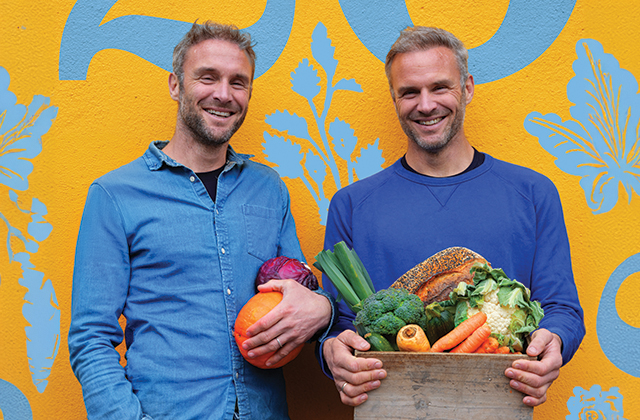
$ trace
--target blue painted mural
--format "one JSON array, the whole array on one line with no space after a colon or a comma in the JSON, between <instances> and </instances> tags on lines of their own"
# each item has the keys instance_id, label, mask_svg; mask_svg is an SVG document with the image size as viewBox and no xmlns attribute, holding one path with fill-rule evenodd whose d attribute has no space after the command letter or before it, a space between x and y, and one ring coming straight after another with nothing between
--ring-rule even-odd
<instances>
[{"instance_id":1,"label":"blue painted mural","mask_svg":"<svg viewBox=\"0 0 640 420\"><path fill-rule=\"evenodd\" d=\"M580 185L584 191L587 204L595 214L609 212L617 203L620 183L624 188L630 202L633 192L640 195L640 98L637 81L629 71L621 68L618 62L612 55L604 53L602 45L594 40L579 40L576 47L578 58L573 65L575 76L567 84L567 96L575 105L570 108L572 119L563 122L559 116L552 113L545 115L535 112L529 114L524 123L525 129L531 134L539 138L540 145L556 158L556 166L568 174L580 176Z\"/></svg>"},{"instance_id":2,"label":"blue painted mural","mask_svg":"<svg viewBox=\"0 0 640 420\"><path fill-rule=\"evenodd\" d=\"M570 414L566 416L565 420L625 420L623 409L623 397L620 393L618 387L614 387L604 393L599 385L593 385L590 390L586 390L579 387L574 387L574 395L568 399L567 404Z\"/></svg>"},{"instance_id":3,"label":"blue painted mural","mask_svg":"<svg viewBox=\"0 0 640 420\"><path fill-rule=\"evenodd\" d=\"M268 161L277 165L275 168L282 177L301 179L318 205L321 224L325 226L330 197L325 191L325 181L332 178L337 191L343 186L338 167L346 164L349 184L356 178L361 179L382 169L384 161L376 139L374 144L360 149L356 149L358 140L349 124L338 117L327 126L327 115L335 93L340 90L362 92L361 86L353 79L341 79L334 83L333 81L338 62L334 57L334 49L328 37L326 27L319 22L312 35L311 49L313 57L325 74L325 96L322 108L318 109L312 100L323 90L320 84L322 80L318 75L318 71L305 59L300 62L296 70L291 73L292 90L306 99L313 113L314 119L311 125L302 117L288 111L279 111L266 116L265 122L273 129L284 133L282 137L264 132L264 152ZM311 135L309 129L310 125L316 127L321 141ZM305 143L307 151L302 151L301 143ZM359 157L354 157L356 150L360 150Z\"/></svg>"},{"instance_id":4,"label":"blue painted mural","mask_svg":"<svg viewBox=\"0 0 640 420\"><path fill-rule=\"evenodd\" d=\"M171 73L173 49L193 23L147 16L135 15L122 16L102 24L105 16L118 0L77 0L67 20L61 42L59 64L59 80L85 80L91 59L100 51L107 49L118 49L132 53ZM268 0L263 14L259 21L244 29L251 34L257 56L255 77L262 75L274 64L281 54L290 35L294 17L295 0Z\"/></svg>"},{"instance_id":5,"label":"blue painted mural","mask_svg":"<svg viewBox=\"0 0 640 420\"><path fill-rule=\"evenodd\" d=\"M20 390L12 384L4 380L0 379L0 400L0 418L3 418L7 420L32 420L33 416L31 408L28 400Z\"/></svg>"},{"instance_id":6,"label":"blue painted mural","mask_svg":"<svg viewBox=\"0 0 640 420\"><path fill-rule=\"evenodd\" d=\"M191 23L149 16L133 15L123 16L103 23L104 17L118 0L77 0L68 18L61 42L59 65L59 80L85 80L91 59L99 52L106 49L117 49L130 52L168 71L172 71L171 57L173 48L190 27ZM577 0L512 0L500 28L486 43L469 50L469 67L477 85L487 83L509 76L526 67L543 54L555 40L566 24ZM340 6L352 29L366 48L379 60L384 61L386 54L401 30L414 24L407 10L405 0L340 0ZM259 21L245 29L256 43L255 49L259 59L256 64L256 78L268 71L280 56L290 35L294 17L295 0L268 0L263 14Z\"/></svg>"},{"instance_id":7,"label":"blue painted mural","mask_svg":"<svg viewBox=\"0 0 640 420\"><path fill-rule=\"evenodd\" d=\"M503 22L494 35L485 43L469 50L469 72L474 75L475 84L487 83L509 76L526 67L543 54L555 40L565 26L576 4L576 0L511 0ZM405 0L340 0L341 8L353 31L373 55L384 62L387 53L403 28L422 23L412 21L407 9Z\"/></svg>"},{"instance_id":8,"label":"blue painted mural","mask_svg":"<svg viewBox=\"0 0 640 420\"><path fill-rule=\"evenodd\" d=\"M640 328L628 324L620 317L616 308L616 297L623 282L632 275L640 272L640 252L626 259L614 270L606 284L601 297L597 315L597 322L596 326L599 343L603 351L610 361L619 369L633 376L640 378L640 349L637 345L627 346L620 346L620 340L622 336L627 343L640 343Z\"/></svg>"},{"instance_id":9,"label":"blue painted mural","mask_svg":"<svg viewBox=\"0 0 640 420\"><path fill-rule=\"evenodd\" d=\"M30 217L30 221L21 220L10 220L3 211L8 212L4 207L0 213L0 219L7 227L6 247L10 262L20 262L23 277L19 280L19 284L27 289L24 299L23 315L28 324L25 328L27 349L26 355L33 382L39 392L44 392L49 374L57 354L60 343L60 314L54 288L50 279L44 280L44 273L36 270L31 258L39 249L39 245L51 234L52 226L45 219L47 208L41 201L33 197L29 208L21 208L18 191L26 191L29 187L28 177L32 172L34 167L31 161L42 151L41 137L49 130L57 114L57 107L50 106L48 98L38 95L34 96L29 107L17 103L17 97L8 89L10 80L8 72L0 66L0 183L8 188L9 203L13 203L20 213ZM12 281L3 276L2 281ZM20 226L26 223L26 230ZM14 250L17 245L20 249Z\"/></svg>"}]
</instances>

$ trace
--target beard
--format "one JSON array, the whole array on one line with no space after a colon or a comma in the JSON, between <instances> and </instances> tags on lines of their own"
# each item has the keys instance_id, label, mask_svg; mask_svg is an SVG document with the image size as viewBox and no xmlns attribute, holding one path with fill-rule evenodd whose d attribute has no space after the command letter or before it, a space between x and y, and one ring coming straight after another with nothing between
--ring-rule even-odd
<instances>
[{"instance_id":1,"label":"beard","mask_svg":"<svg viewBox=\"0 0 640 420\"><path fill-rule=\"evenodd\" d=\"M179 116L192 134L194 139L199 143L205 146L220 146L227 143L244 122L248 108L245 108L244 113L238 118L234 124L225 131L221 133L214 133L206 124L195 105L187 97L186 100L181 95L179 107Z\"/></svg>"},{"instance_id":2,"label":"beard","mask_svg":"<svg viewBox=\"0 0 640 420\"><path fill-rule=\"evenodd\" d=\"M403 119L400 120L401 127L410 140L411 140L425 151L432 154L436 154L443 150L460 131L463 125L465 113L465 108L464 103L466 95L463 94L453 120L445 129L443 133L438 137L429 141L424 140L421 136L411 125L411 123ZM409 120L415 119L410 115ZM425 117L423 114L421 117Z\"/></svg>"}]
</instances>

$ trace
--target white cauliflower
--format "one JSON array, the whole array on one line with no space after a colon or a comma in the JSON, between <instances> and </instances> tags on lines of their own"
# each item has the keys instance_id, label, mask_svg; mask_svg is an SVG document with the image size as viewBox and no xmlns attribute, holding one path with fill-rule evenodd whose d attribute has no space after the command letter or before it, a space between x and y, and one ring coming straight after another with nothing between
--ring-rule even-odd
<instances>
[{"instance_id":1,"label":"white cauliflower","mask_svg":"<svg viewBox=\"0 0 640 420\"><path fill-rule=\"evenodd\" d=\"M451 300L456 303L455 325L457 325L476 313L480 311L487 315L487 323L491 329L492 335L497 338L501 345L508 346L514 351L524 351L524 337L538 328L539 322L543 316L543 311L538 302L530 300L530 290L516 280L510 280L501 269L491 269L487 264L478 264L471 269L474 273L474 284L460 283L451 294Z\"/></svg>"},{"instance_id":2,"label":"white cauliflower","mask_svg":"<svg viewBox=\"0 0 640 420\"><path fill-rule=\"evenodd\" d=\"M503 307L499 302L497 294L498 290L497 288L486 295L483 302L479 302L477 307L469 308L467 313L469 317L481 311L487 315L487 323L493 334L506 336L510 334L509 328L513 314L516 312L516 308Z\"/></svg>"}]
</instances>

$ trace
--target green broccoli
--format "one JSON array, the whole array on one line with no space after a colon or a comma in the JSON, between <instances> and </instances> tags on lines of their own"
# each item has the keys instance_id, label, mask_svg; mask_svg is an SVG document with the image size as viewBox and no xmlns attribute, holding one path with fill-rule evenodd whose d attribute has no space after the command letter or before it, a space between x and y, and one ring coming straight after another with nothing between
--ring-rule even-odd
<instances>
[{"instance_id":1,"label":"green broccoli","mask_svg":"<svg viewBox=\"0 0 640 420\"><path fill-rule=\"evenodd\" d=\"M425 330L427 320L423 303L417 295L409 293L406 289L389 288L381 290L373 294L362 301L362 309L357 313L354 323L359 334L363 335L367 333L376 333L386 336L392 336L395 343L395 336L400 328L408 324L416 324Z\"/></svg>"}]
</instances>

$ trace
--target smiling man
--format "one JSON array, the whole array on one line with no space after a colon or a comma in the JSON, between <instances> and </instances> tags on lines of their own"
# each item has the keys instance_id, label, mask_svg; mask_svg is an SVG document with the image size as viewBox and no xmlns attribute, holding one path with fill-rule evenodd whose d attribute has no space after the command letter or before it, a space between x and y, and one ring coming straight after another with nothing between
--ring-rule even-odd
<instances>
[{"instance_id":1,"label":"smiling man","mask_svg":"<svg viewBox=\"0 0 640 420\"><path fill-rule=\"evenodd\" d=\"M387 288L406 272L432 255L448 247L464 246L480 254L492 264L531 289L531 299L539 300L546 314L539 330L533 332L527 354L539 357L537 361L518 360L505 371L513 388L524 393L523 403L533 407L546 401L548 388L558 376L560 367L571 359L586 332L572 272L569 245L560 200L556 189L549 179L529 169L504 162L478 151L471 145L464 132L465 109L474 96L474 81L467 68L467 51L459 40L449 32L436 28L414 27L404 30L387 55L385 68L395 109L401 126L407 137L407 153L390 167L370 177L345 187L334 195L330 206L325 235L325 249L332 249L337 242L344 241L356 251L372 278L376 290ZM382 386L386 373L380 361L374 358L354 358L353 349L367 350L370 345L353 331L354 314L340 301L338 319L329 336L320 343L318 355L326 374L333 378L343 403L355 406L367 401L367 392ZM324 279L327 290L336 295L330 280Z\"/></svg>"},{"instance_id":2,"label":"smiling man","mask_svg":"<svg viewBox=\"0 0 640 420\"><path fill-rule=\"evenodd\" d=\"M168 141L154 141L142 157L96 180L90 187L78 238L73 284L71 323L68 340L72 368L82 386L88 419L288 419L284 381L281 369L258 369L247 362L238 350L232 333L239 309L256 293L254 283L259 267L268 259L282 255L304 261L291 212L287 188L275 171L235 152L228 143L245 120L252 91L255 62L250 36L233 27L208 22L193 26L174 50L174 71L169 77L169 93L179 106L174 136ZM275 364L295 348L328 328L332 312L331 301L322 290L313 292L291 280L277 280L261 286L261 290L281 290L283 301L246 332L252 337L244 343L251 358L276 351L266 364ZM116 348L125 338L127 366L122 367ZM121 314L127 320L124 333L119 324Z\"/></svg>"}]
</instances>

